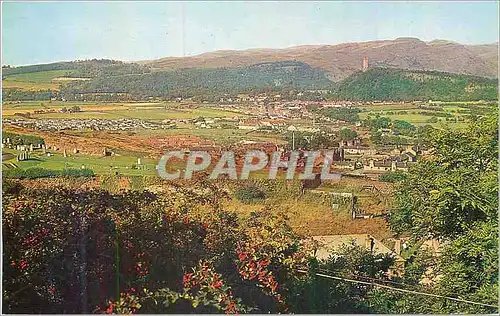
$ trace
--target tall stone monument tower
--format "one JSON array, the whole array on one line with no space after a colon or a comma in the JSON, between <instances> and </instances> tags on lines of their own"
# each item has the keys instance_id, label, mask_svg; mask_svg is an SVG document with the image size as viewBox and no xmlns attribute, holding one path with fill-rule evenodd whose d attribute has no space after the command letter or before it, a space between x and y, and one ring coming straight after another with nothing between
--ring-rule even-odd
<instances>
[{"instance_id":1,"label":"tall stone monument tower","mask_svg":"<svg viewBox=\"0 0 500 316\"><path fill-rule=\"evenodd\" d=\"M367 70L368 70L369 65L368 61L368 57L364 56L362 62L362 70L363 72Z\"/></svg>"}]
</instances>

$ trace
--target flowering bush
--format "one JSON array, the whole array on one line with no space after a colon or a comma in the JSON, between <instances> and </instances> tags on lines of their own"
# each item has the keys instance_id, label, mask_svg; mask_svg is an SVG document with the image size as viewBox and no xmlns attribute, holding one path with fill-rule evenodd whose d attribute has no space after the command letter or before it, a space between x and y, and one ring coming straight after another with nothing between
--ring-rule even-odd
<instances>
[{"instance_id":1,"label":"flowering bush","mask_svg":"<svg viewBox=\"0 0 500 316\"><path fill-rule=\"evenodd\" d=\"M4 313L163 313L218 312L234 313L252 311L263 312L286 311L284 295L289 281L293 278L291 266L304 264L305 255L297 238L287 226L283 218L256 213L243 223L234 214L223 211L219 204L224 194L206 183L199 183L193 191L183 186L173 187L171 194L156 195L148 192L130 192L113 194L103 190L31 189L17 186L4 192L3 202L4 260Z\"/></svg>"}]
</instances>

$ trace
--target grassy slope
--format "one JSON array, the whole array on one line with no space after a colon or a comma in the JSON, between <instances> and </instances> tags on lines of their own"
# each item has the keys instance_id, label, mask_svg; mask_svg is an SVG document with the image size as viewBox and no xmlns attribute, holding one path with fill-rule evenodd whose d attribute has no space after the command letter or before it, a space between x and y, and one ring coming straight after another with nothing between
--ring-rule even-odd
<instances>
[{"instance_id":1,"label":"grassy slope","mask_svg":"<svg viewBox=\"0 0 500 316\"><path fill-rule=\"evenodd\" d=\"M60 83L52 82L53 79L59 77L64 76L69 70L51 70L49 71L44 71L28 73L7 75L2 81L2 87L5 88L17 88L17 89L34 91L39 90L48 90L46 89L58 90Z\"/></svg>"}]
</instances>

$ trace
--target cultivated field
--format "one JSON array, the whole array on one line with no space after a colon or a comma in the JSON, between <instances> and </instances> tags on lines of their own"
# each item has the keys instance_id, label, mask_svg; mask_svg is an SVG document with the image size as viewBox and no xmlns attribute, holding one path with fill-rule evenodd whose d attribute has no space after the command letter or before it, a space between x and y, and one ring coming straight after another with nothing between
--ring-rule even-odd
<instances>
[{"instance_id":1,"label":"cultivated field","mask_svg":"<svg viewBox=\"0 0 500 316\"><path fill-rule=\"evenodd\" d=\"M54 90L59 90L59 85L63 82L59 81L53 79L64 76L69 70L52 70L50 71L45 71L29 73L21 74L9 75L5 77L2 81L2 87L6 89L11 88L15 88L23 90L35 91L40 90L45 90L49 89Z\"/></svg>"}]
</instances>

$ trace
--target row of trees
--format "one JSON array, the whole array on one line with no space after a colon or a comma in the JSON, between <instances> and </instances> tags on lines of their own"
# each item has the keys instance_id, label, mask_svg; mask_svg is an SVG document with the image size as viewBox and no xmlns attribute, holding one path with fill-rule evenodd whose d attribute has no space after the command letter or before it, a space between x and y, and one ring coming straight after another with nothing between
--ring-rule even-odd
<instances>
[{"instance_id":1,"label":"row of trees","mask_svg":"<svg viewBox=\"0 0 500 316\"><path fill-rule=\"evenodd\" d=\"M23 134L19 134L6 131L2 131L2 141L6 143L8 138L10 140L9 141L12 145L16 146L17 145L27 145L31 144L36 145L40 145L45 143L43 138L35 135Z\"/></svg>"}]
</instances>

